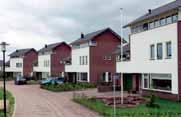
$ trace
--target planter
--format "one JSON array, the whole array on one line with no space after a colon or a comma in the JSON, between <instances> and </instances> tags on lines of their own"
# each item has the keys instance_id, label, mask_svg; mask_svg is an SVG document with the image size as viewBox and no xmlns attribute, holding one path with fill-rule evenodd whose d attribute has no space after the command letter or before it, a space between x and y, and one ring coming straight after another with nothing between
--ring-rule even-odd
<instances>
[{"instance_id":1,"label":"planter","mask_svg":"<svg viewBox=\"0 0 181 117\"><path fill-rule=\"evenodd\" d=\"M98 92L108 92L113 91L113 90L112 86L105 86L99 85L98 87L97 85Z\"/></svg>"}]
</instances>

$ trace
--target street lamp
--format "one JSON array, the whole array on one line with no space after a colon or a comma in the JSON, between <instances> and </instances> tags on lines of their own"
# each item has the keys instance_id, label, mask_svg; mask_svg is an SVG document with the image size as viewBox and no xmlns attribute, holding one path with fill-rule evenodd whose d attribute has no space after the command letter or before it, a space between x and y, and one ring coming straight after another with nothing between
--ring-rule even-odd
<instances>
[{"instance_id":1,"label":"street lamp","mask_svg":"<svg viewBox=\"0 0 181 117\"><path fill-rule=\"evenodd\" d=\"M121 16L121 38L122 36L121 41L121 58L120 59L122 63L123 59L123 8L120 8ZM123 102L124 98L124 94L123 85L123 74L122 72L120 78L121 76L121 104L125 103Z\"/></svg>"},{"instance_id":2,"label":"street lamp","mask_svg":"<svg viewBox=\"0 0 181 117\"><path fill-rule=\"evenodd\" d=\"M3 42L0 44L1 48L1 49L3 53L3 85L4 83L3 87L4 86L3 90L4 88L3 93L4 107L4 117L6 117L6 85L5 72L5 58L6 46L10 45L5 42Z\"/></svg>"}]
</instances>

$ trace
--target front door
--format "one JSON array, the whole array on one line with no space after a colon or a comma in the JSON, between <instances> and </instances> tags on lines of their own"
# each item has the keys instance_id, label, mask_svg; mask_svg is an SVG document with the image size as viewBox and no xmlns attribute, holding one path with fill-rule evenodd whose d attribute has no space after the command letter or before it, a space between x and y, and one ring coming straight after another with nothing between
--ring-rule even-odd
<instances>
[{"instance_id":1,"label":"front door","mask_svg":"<svg viewBox=\"0 0 181 117\"><path fill-rule=\"evenodd\" d=\"M124 78L123 79L123 83L124 91L128 91L132 90L132 85L133 83L132 76L128 74L124 74L123 76Z\"/></svg>"}]
</instances>

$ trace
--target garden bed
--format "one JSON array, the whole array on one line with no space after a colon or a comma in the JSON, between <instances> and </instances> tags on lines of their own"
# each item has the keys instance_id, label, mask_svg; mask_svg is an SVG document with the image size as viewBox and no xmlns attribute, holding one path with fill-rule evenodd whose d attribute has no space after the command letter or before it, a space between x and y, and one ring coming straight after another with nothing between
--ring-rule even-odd
<instances>
[{"instance_id":1,"label":"garden bed","mask_svg":"<svg viewBox=\"0 0 181 117\"><path fill-rule=\"evenodd\" d=\"M52 85L54 84L45 85L41 85L41 88L44 89L51 91L58 92L67 91L82 90L91 88L95 88L97 87L93 84L87 83L75 83L77 84L71 83L66 83L62 84L58 84Z\"/></svg>"},{"instance_id":2,"label":"garden bed","mask_svg":"<svg viewBox=\"0 0 181 117\"><path fill-rule=\"evenodd\" d=\"M12 117L14 109L14 106L15 100L12 94L11 94L8 90L6 94L7 94L8 110L7 108L7 117ZM0 100L3 100L3 90L4 89L0 88ZM1 111L0 109L0 117L3 117L3 113L4 114L2 109Z\"/></svg>"},{"instance_id":3,"label":"garden bed","mask_svg":"<svg viewBox=\"0 0 181 117\"><path fill-rule=\"evenodd\" d=\"M181 117L181 111L180 113L181 107L181 103L177 102L174 102L166 100L160 99L156 99L156 103L160 105L160 108L150 108L146 106L146 103L141 103L135 106L136 107L126 108L128 107L120 108L116 108L116 115L119 117L119 116L126 117ZM114 115L113 112L114 112L113 107L106 104L105 103L103 100L97 99L95 97L93 98L89 98L85 96L74 96L73 101L82 105L92 110L97 112L105 117L110 117Z\"/></svg>"}]
</instances>

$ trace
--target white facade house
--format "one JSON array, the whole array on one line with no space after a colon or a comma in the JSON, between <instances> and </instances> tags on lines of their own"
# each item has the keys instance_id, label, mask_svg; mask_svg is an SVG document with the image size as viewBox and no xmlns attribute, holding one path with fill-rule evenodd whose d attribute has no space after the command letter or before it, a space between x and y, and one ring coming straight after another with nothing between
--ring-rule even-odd
<instances>
[{"instance_id":1,"label":"white facade house","mask_svg":"<svg viewBox=\"0 0 181 117\"><path fill-rule=\"evenodd\" d=\"M71 58L71 64L65 65L65 72L67 73L67 77L70 81L87 82L93 83L96 84L100 81L106 82L110 82L112 79L111 80L111 75L115 74L116 70L115 69L116 65L115 62L116 56L112 55L112 51L121 43L121 37L117 34L110 28L107 28L100 30L86 34L81 34L80 38L71 43L72 48L71 57L68 58Z\"/></svg>"},{"instance_id":2,"label":"white facade house","mask_svg":"<svg viewBox=\"0 0 181 117\"><path fill-rule=\"evenodd\" d=\"M89 43L81 45L80 46L79 48L72 48L72 61L71 65L66 65L65 67L65 71L68 72L77 72L76 76L75 76L78 81L83 82L89 82L90 80L89 75L90 77L89 73L90 75L89 71L90 73L90 48L88 44ZM83 73L86 74L86 78L81 77Z\"/></svg>"},{"instance_id":3,"label":"white facade house","mask_svg":"<svg viewBox=\"0 0 181 117\"><path fill-rule=\"evenodd\" d=\"M31 48L26 48L28 49L19 49L15 51L9 55L10 57L10 59L7 66L6 65L5 72L6 72L8 77L15 77L19 76L28 77L32 77L32 73L33 73L32 71L33 65L32 65L37 56L37 53L35 49Z\"/></svg>"},{"instance_id":4,"label":"white facade house","mask_svg":"<svg viewBox=\"0 0 181 117\"><path fill-rule=\"evenodd\" d=\"M180 100L179 93L180 89L179 88L179 75L178 77L179 71L179 60L178 53L180 52L178 48L179 32L180 32L179 25L181 13L180 10L179 5L181 5L181 1L178 0L159 8L151 10L145 15L132 22L124 27L131 27L130 44L130 60L124 61L117 61L116 69L117 73L128 74L139 74L140 88L143 93L147 93L149 91L156 91L157 95L163 98L167 98L176 100ZM126 79L126 77L123 78Z\"/></svg>"},{"instance_id":5,"label":"white facade house","mask_svg":"<svg viewBox=\"0 0 181 117\"><path fill-rule=\"evenodd\" d=\"M64 77L64 64L61 63L62 59L63 59L70 55L71 50L69 45L64 42L57 42L59 43L48 44L50 45L45 45L45 47L41 48L38 52L38 58L36 62L36 63L33 68L34 76L35 77L39 79L43 79L51 77Z\"/></svg>"},{"instance_id":6,"label":"white facade house","mask_svg":"<svg viewBox=\"0 0 181 117\"><path fill-rule=\"evenodd\" d=\"M23 76L23 58L10 58L10 67L6 67L5 70L7 72L13 72L14 74L13 75L14 77L18 75Z\"/></svg>"},{"instance_id":7,"label":"white facade house","mask_svg":"<svg viewBox=\"0 0 181 117\"><path fill-rule=\"evenodd\" d=\"M51 54L46 54L44 55L38 55L38 66L34 66L33 69L34 72L41 72L42 74L42 78L49 78L47 77L51 76Z\"/></svg>"}]
</instances>

